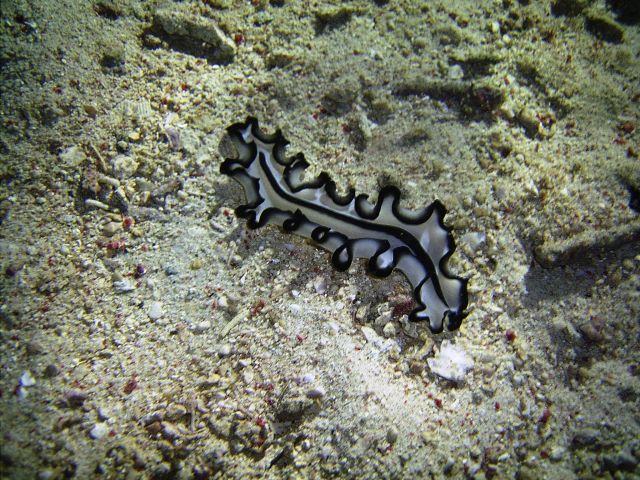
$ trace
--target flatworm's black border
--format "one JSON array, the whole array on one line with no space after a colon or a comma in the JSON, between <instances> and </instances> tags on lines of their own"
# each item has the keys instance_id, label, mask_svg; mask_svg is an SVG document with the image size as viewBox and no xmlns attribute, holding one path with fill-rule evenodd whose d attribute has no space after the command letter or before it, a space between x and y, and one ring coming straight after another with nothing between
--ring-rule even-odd
<instances>
[{"instance_id":1,"label":"flatworm's black border","mask_svg":"<svg viewBox=\"0 0 640 480\"><path fill-rule=\"evenodd\" d=\"M420 299L419 292L424 282L431 278L437 294L443 303L447 304L431 258L421 245L419 240L402 228L372 224L378 217L384 201L392 197L392 214L401 222L410 225L420 224L428 220L435 211L438 221L438 226L447 232L446 241L448 251L441 257L438 266L445 277L461 282L458 310L447 310L439 328L429 328L435 333L440 333L445 323L449 331L457 329L467 314L466 309L468 304L467 279L452 274L448 267L448 260L455 251L455 242L450 228L443 223L447 208L438 200L409 218L400 211L401 192L396 186L386 186L381 189L375 204L370 203L366 194L357 195L352 187L346 195L338 195L335 183L326 172L320 173L316 179L292 186L291 175L307 168L309 164L301 152L289 157L285 157L285 150L289 142L279 129L270 135L261 131L256 118L248 117L246 121L233 124L226 129L231 138L239 139L248 152L240 152L237 158L224 160L219 171L236 178L244 175L244 181L254 182L254 191L259 197L253 202L239 206L234 210L239 217L247 219L248 227L254 229L265 225L275 215L287 216L282 225L286 232L295 232L305 221L310 223L300 210L284 211L271 207L264 210L258 220L254 209L264 201L258 194L260 179L253 178L236 166L247 169L255 161L266 162L263 153L258 154L256 143L243 141L243 132L250 126L252 135L262 143L272 145L272 158L284 167L282 175L289 188L295 193L308 188L323 189L335 204L344 206L355 200L354 206L357 214L365 221L360 226L369 230L377 230L396 237L412 247L413 252L408 248L395 248L392 267L382 270L377 267L374 260L380 254L388 250L388 242L373 238L382 244L368 262L368 271L376 276L387 277L396 266L402 254L416 255L428 272L428 276L414 289L414 298L419 306L409 316L411 321L429 320L427 316L419 319L416 314L427 307ZM348 269L353 260L353 241L341 233L332 230L328 227L318 226L310 237L320 245L331 236L339 236L341 245L332 253L332 264L340 271ZM344 215L297 198L281 191L281 195L293 203L304 204L305 208L320 210L330 217L338 216L345 222ZM347 261L340 260L341 254L346 251ZM348 223L359 223L357 219L347 218ZM264 172L271 172L265 165Z\"/></svg>"}]
</instances>

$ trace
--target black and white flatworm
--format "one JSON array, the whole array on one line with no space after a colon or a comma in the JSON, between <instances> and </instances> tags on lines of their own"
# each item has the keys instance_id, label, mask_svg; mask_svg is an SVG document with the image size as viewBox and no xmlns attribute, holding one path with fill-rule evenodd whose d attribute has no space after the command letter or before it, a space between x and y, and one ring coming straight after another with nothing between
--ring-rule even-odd
<instances>
[{"instance_id":1,"label":"black and white flatworm","mask_svg":"<svg viewBox=\"0 0 640 480\"><path fill-rule=\"evenodd\" d=\"M245 122L231 125L227 130L227 139L234 146L232 158L226 158L220 168L221 173L229 175L243 187L247 203L234 209L238 216L247 219L247 227L255 229L270 223L314 241L316 245L332 253L331 261L338 270L347 270L355 258L368 258L368 272L384 278L396 269L402 272L412 286L416 306L409 316L410 321L428 321L430 330L435 333L442 332L445 325L450 330L457 330L466 314L465 310L468 303L467 280L450 274L447 267L448 259L454 252L455 244L449 229L442 223L446 210L438 200L422 210L414 211L400 207L400 190L393 186L382 187L375 204L368 201L368 195L356 195L352 188L345 197L337 193L336 185L324 171L314 181L302 182L303 171L309 166L302 153L286 158L285 151L288 142L278 129L272 136L261 132L256 118L249 117Z\"/></svg>"}]
</instances>

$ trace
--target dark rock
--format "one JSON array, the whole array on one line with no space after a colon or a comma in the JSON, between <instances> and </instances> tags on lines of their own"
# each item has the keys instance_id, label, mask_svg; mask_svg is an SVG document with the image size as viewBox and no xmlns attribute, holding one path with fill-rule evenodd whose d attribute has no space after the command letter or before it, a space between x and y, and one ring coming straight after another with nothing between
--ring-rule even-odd
<instances>
[{"instance_id":1,"label":"dark rock","mask_svg":"<svg viewBox=\"0 0 640 480\"><path fill-rule=\"evenodd\" d=\"M588 31L596 37L607 42L617 44L622 43L624 36L624 31L615 21L605 16L593 14L587 16L585 22L585 26Z\"/></svg>"},{"instance_id":2,"label":"dark rock","mask_svg":"<svg viewBox=\"0 0 640 480\"><path fill-rule=\"evenodd\" d=\"M632 25L637 25L640 21L640 3L636 0L608 0L606 2L616 15L617 20L622 23Z\"/></svg>"},{"instance_id":3,"label":"dark rock","mask_svg":"<svg viewBox=\"0 0 640 480\"><path fill-rule=\"evenodd\" d=\"M124 65L125 61L125 54L124 45L117 43L110 43L104 47L101 59L101 65L106 68L111 69L115 69L120 68Z\"/></svg>"},{"instance_id":4,"label":"dark rock","mask_svg":"<svg viewBox=\"0 0 640 480\"><path fill-rule=\"evenodd\" d=\"M171 8L160 8L154 14L152 27L144 33L144 40L147 47L155 48L163 42L169 48L195 57L204 58L211 64L228 64L233 61L235 54L235 44L217 25L214 21L203 16L194 15L184 7L177 6L175 10ZM161 39L159 44L154 36Z\"/></svg>"},{"instance_id":5,"label":"dark rock","mask_svg":"<svg viewBox=\"0 0 640 480\"><path fill-rule=\"evenodd\" d=\"M45 367L44 374L45 377L52 378L60 374L60 368L53 364L50 364Z\"/></svg>"},{"instance_id":6,"label":"dark rock","mask_svg":"<svg viewBox=\"0 0 640 480\"><path fill-rule=\"evenodd\" d=\"M357 97L361 85L355 77L346 77L330 87L330 89L322 96L322 104L328 113L334 115L341 115L350 111Z\"/></svg>"},{"instance_id":7,"label":"dark rock","mask_svg":"<svg viewBox=\"0 0 640 480\"><path fill-rule=\"evenodd\" d=\"M70 390L63 395L63 404L71 408L77 408L82 406L84 402L87 398L87 394L83 392L76 390Z\"/></svg>"},{"instance_id":8,"label":"dark rock","mask_svg":"<svg viewBox=\"0 0 640 480\"><path fill-rule=\"evenodd\" d=\"M629 472L634 471L638 464L638 461L629 451L622 450L614 454L603 456L604 466L609 472L625 471Z\"/></svg>"},{"instance_id":9,"label":"dark rock","mask_svg":"<svg viewBox=\"0 0 640 480\"><path fill-rule=\"evenodd\" d=\"M326 29L334 29L342 26L349 22L353 14L358 13L358 9L351 5L345 4L342 5L327 7L316 12L315 16L316 18L316 33L319 34L323 33Z\"/></svg>"},{"instance_id":10,"label":"dark rock","mask_svg":"<svg viewBox=\"0 0 640 480\"><path fill-rule=\"evenodd\" d=\"M312 405L311 401L304 399L293 399L283 401L276 412L275 416L278 421L288 421L295 422L300 421L306 410Z\"/></svg>"},{"instance_id":11,"label":"dark rock","mask_svg":"<svg viewBox=\"0 0 640 480\"><path fill-rule=\"evenodd\" d=\"M565 16L574 17L580 14L588 7L592 0L555 0L551 5L551 13L556 16Z\"/></svg>"},{"instance_id":12,"label":"dark rock","mask_svg":"<svg viewBox=\"0 0 640 480\"><path fill-rule=\"evenodd\" d=\"M597 430L589 428L585 428L575 433L571 444L572 448L578 449L588 447L593 448L597 448L601 447L600 438L600 432Z\"/></svg>"}]
</instances>

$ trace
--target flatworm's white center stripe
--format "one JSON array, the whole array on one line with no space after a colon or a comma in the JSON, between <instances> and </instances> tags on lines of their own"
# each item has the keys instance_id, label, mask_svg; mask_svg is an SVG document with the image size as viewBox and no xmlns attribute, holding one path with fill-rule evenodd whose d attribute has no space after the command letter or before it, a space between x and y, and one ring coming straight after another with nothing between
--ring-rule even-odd
<instances>
[{"instance_id":1,"label":"flatworm's white center stripe","mask_svg":"<svg viewBox=\"0 0 640 480\"><path fill-rule=\"evenodd\" d=\"M227 131L238 151L237 158L227 158L221 167L221 172L230 175L243 186L248 203L237 208L238 215L248 219L249 227L256 228L268 223L280 225L285 229L315 241L321 248L332 252L332 262L338 269L346 270L355 258L369 258L368 268L370 272L379 276L388 276L394 268L403 272L412 286L417 306L410 315L412 321L428 320L430 329L435 332L442 331L445 320L450 330L457 328L464 317L467 304L466 280L448 274L447 259L453 253L455 246L449 231L443 224L445 209L437 200L421 212L408 211L399 206L400 191L394 187L385 187L379 194L377 204L370 203L365 195L356 196L352 191L344 198L337 196L334 183L323 173L315 181L303 183L299 180L307 164L302 154L286 159L283 153L287 142L278 131L274 136L267 136L259 130L257 120L250 118L244 123L232 125Z\"/></svg>"}]
</instances>

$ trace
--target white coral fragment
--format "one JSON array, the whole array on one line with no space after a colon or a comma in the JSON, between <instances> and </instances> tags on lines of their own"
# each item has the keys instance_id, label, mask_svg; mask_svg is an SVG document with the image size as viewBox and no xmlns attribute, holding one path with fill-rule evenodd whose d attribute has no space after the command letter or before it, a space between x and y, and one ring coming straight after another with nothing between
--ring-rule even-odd
<instances>
[{"instance_id":1,"label":"white coral fragment","mask_svg":"<svg viewBox=\"0 0 640 480\"><path fill-rule=\"evenodd\" d=\"M432 372L448 380L458 382L462 382L467 371L474 367L474 363L470 356L466 353L462 347L451 344L448 340L443 340L440 350L436 357L427 359L427 364Z\"/></svg>"}]
</instances>

